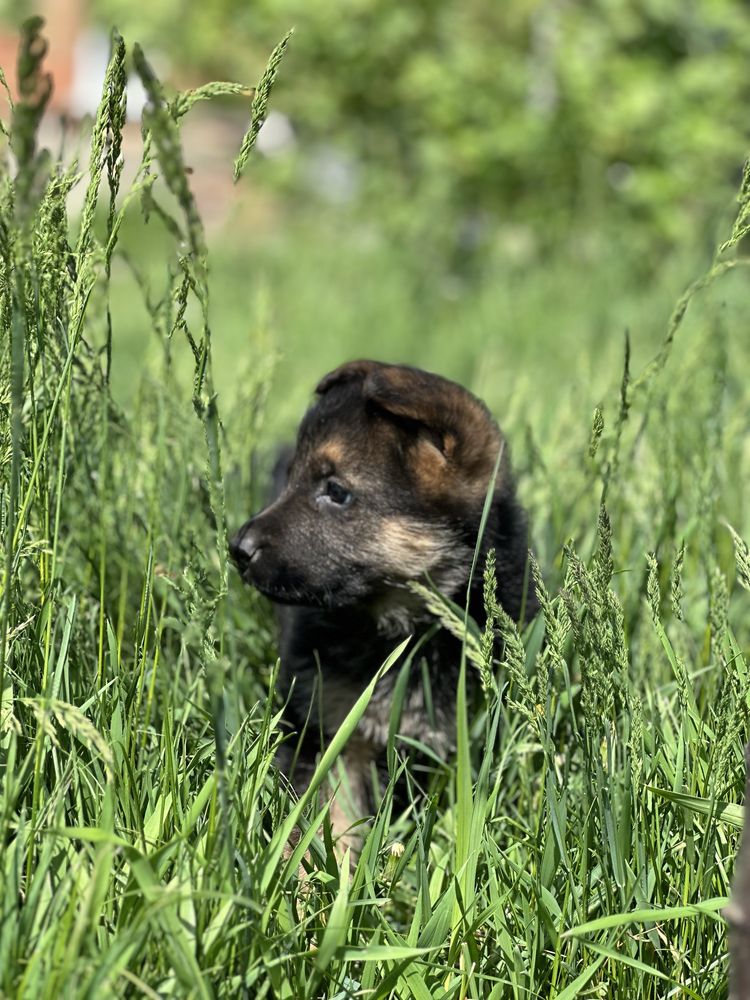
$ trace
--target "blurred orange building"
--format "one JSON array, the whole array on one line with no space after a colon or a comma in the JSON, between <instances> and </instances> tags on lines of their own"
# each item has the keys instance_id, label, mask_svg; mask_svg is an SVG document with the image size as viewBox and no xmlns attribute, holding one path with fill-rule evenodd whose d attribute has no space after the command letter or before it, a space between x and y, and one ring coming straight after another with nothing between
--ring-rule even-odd
<instances>
[{"instance_id":1,"label":"blurred orange building","mask_svg":"<svg viewBox=\"0 0 750 1000\"><path fill-rule=\"evenodd\" d=\"M53 76L53 91L49 108L56 113L68 115L76 113L73 98L80 51L80 43L85 27L84 0L40 0L36 5L37 13L44 18L46 23L44 33L49 43L49 48L45 63L47 71ZM19 36L18 24L0 23L0 64L5 74L14 99L17 95L16 67Z\"/></svg>"},{"instance_id":2,"label":"blurred orange building","mask_svg":"<svg viewBox=\"0 0 750 1000\"><path fill-rule=\"evenodd\" d=\"M110 53L109 33L90 19L87 0L38 0L35 11L46 20L42 33L49 46L43 67L54 78L52 95L40 129L40 142L52 150L63 150L63 157L76 156L85 159L85 148L79 144L77 123L87 115L95 114ZM239 101L227 113L198 106L182 124L181 133L186 162L192 167L191 187L205 222L213 228L221 225L249 197L254 202L248 181L236 189L232 182L232 162L248 123L248 106ZM139 124L146 95L137 76L131 75L128 82L127 124L123 136L126 182L132 177L140 158L142 141ZM6 16L5 22L0 17L0 63L15 101L17 95L16 69L20 31L18 22L13 25ZM169 64L161 53L149 52L159 73L167 77L171 75ZM0 115L7 117L7 101L0 87ZM268 199L265 195L260 200L266 212ZM182 74L189 76L189 67L180 67Z\"/></svg>"}]
</instances>

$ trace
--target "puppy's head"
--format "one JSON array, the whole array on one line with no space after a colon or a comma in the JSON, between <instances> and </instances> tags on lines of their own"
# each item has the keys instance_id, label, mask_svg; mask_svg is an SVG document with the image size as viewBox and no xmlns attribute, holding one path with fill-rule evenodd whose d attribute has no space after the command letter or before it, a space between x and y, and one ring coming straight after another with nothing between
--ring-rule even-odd
<instances>
[{"instance_id":1,"label":"puppy's head","mask_svg":"<svg viewBox=\"0 0 750 1000\"><path fill-rule=\"evenodd\" d=\"M241 527L230 548L244 579L277 602L339 607L382 600L409 581L428 576L444 593L454 593L466 583L486 493L503 442L499 429L483 404L460 386L438 376L403 366L361 361L346 364L324 377L317 387L318 399L302 420L286 484L278 499ZM508 460L503 454L495 487L496 493L508 487Z\"/></svg>"}]
</instances>

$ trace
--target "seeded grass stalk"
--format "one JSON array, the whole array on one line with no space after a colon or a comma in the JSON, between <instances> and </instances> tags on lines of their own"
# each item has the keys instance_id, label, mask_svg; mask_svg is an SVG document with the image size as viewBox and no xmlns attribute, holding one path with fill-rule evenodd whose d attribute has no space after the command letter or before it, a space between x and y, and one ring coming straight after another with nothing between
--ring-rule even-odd
<instances>
[{"instance_id":1,"label":"seeded grass stalk","mask_svg":"<svg viewBox=\"0 0 750 1000\"><path fill-rule=\"evenodd\" d=\"M747 224L747 176L736 225L708 271L677 304L656 361L633 377L628 342L619 386L593 410L592 428L556 406L561 432L555 462L526 464L520 446L513 457L532 510L538 555L531 568L541 608L537 621L521 631L498 607L494 559L482 566L487 624L470 622L464 608L424 587L418 591L442 624L466 643L460 692L457 762L406 767L407 752L425 747L395 738L408 669L400 666L388 752L390 775L357 859L336 856L328 818L329 765L368 702L369 688L352 711L302 801L294 802L273 763L281 731L273 628L266 604L232 578L226 559L226 526L247 514L247 457L258 447L275 350L264 333L239 380L240 404L220 410L212 375L211 284L205 237L181 151L180 125L195 103L219 96L252 99L251 126L238 159L241 174L263 118L287 39L277 47L257 88L220 82L170 97L140 50L129 51L116 33L86 167L57 165L36 143L36 130L49 95L38 19L24 28L19 100L3 130L10 138L0 177L0 325L6 346L0 357L0 520L4 549L0 647L0 738L1 794L0 993L16 997L141 996L343 998L725 997L726 945L722 919L740 827L750 676L747 666L748 519L724 467L735 468L737 451L726 425L746 376L729 365L731 330L707 305L699 352L671 379L676 343L689 303L738 263ZM119 308L111 292L123 233L140 208L165 249L160 286L132 264L132 294L142 294L162 358L122 413L109 392L118 363ZM125 78L131 57L147 92L142 159L131 188L121 192ZM84 184L82 211L69 219L69 195ZM284 847L294 826L301 838L289 857ZM178 374L183 353L192 367L187 385ZM422 669L418 644L409 669Z\"/></svg>"}]
</instances>

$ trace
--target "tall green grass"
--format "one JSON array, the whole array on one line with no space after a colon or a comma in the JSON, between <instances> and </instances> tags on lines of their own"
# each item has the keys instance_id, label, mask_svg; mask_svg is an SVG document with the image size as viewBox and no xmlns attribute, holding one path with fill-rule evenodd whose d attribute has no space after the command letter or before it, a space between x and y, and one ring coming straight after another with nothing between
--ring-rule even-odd
<instances>
[{"instance_id":1,"label":"tall green grass","mask_svg":"<svg viewBox=\"0 0 750 1000\"><path fill-rule=\"evenodd\" d=\"M168 98L137 47L132 59L148 93L141 166L129 191L120 191L126 48L116 34L86 170L54 163L34 142L46 94L38 23L29 24L20 63L22 98L13 111L0 191L1 448L0 519L4 549L0 702L1 814L0 993L12 997L123 996L342 998L721 997L726 995L725 905L742 818L743 754L749 697L747 592L748 585L746 504L749 353L739 315L748 295L737 257L747 226L747 182L730 242L666 321L663 345L651 364L632 366L627 339L612 391L583 418L564 388L541 399L533 378L520 379L506 409L523 498L532 512L541 616L523 636L494 604L493 566L483 567L488 611L504 642L499 664L487 636L477 633L465 669L481 673L478 697L459 685L456 760L406 777L415 793L412 808L399 815L389 785L352 869L333 852L325 808L313 794L295 804L272 764L278 741L274 638L267 605L232 578L226 559L226 525L248 514L251 454L263 448L262 413L276 406L269 351L236 371L239 402L220 416L212 374L212 313L205 238L181 155L180 122L196 99L246 90L225 83ZM120 233L138 207L163 235L162 286L145 286L145 315L159 349L159 364L122 409L112 396L119 312L128 304L110 293ZM282 41L254 98L251 127L236 166L242 172L284 47ZM86 189L80 217L68 219L68 196L76 184ZM367 691L338 734L332 757L366 705ZM487 345L483 361L500 367L504 347ZM303 834L291 858L283 848L294 824ZM404 769L394 746L390 757L394 778Z\"/></svg>"}]
</instances>

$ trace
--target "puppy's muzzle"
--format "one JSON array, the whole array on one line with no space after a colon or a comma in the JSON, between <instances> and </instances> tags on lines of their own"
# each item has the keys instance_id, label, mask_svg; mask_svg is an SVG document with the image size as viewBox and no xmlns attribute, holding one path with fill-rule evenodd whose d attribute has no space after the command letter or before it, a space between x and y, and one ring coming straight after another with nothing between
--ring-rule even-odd
<instances>
[{"instance_id":1,"label":"puppy's muzzle","mask_svg":"<svg viewBox=\"0 0 750 1000\"><path fill-rule=\"evenodd\" d=\"M252 565L257 562L265 545L258 528L253 526L253 522L251 521L242 527L230 542L229 546L230 554L242 574L249 570Z\"/></svg>"}]
</instances>

